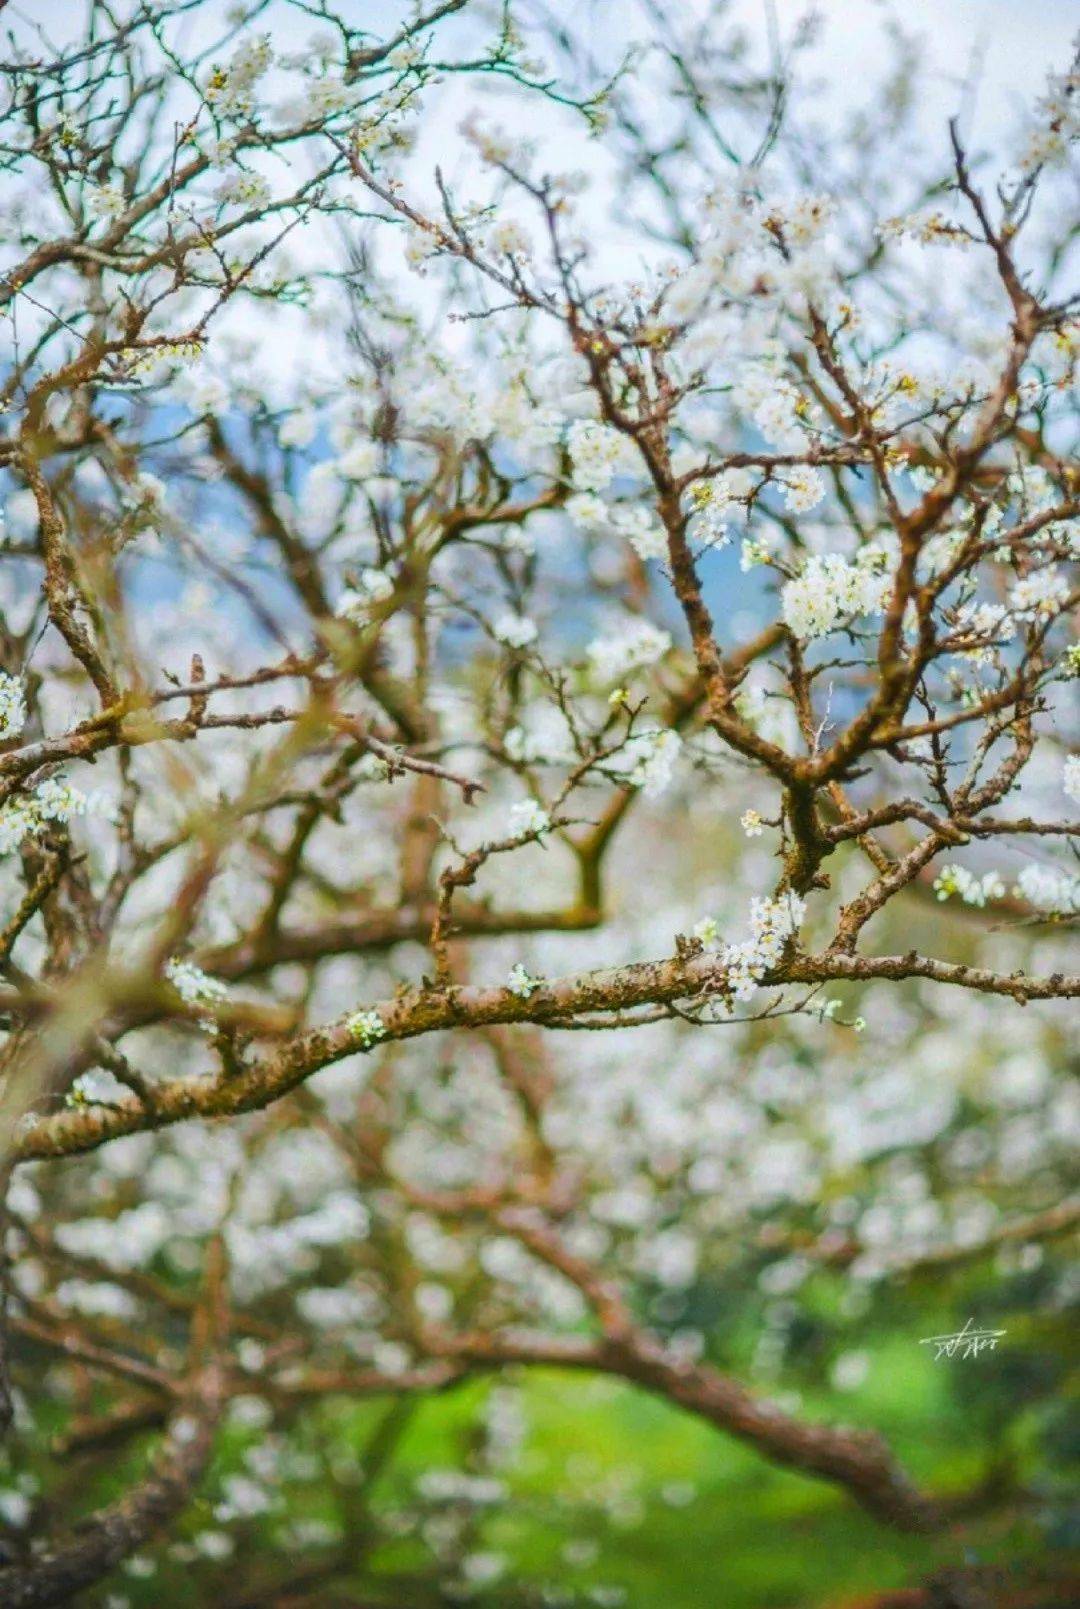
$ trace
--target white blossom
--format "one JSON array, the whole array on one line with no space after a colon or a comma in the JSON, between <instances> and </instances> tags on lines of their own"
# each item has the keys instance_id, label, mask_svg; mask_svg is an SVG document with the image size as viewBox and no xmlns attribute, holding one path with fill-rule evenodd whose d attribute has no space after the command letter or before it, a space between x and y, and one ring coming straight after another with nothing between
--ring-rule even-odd
<instances>
[{"instance_id":1,"label":"white blossom","mask_svg":"<svg viewBox=\"0 0 1080 1609\"><path fill-rule=\"evenodd\" d=\"M1016 887L1016 894L1038 909L1049 914L1070 915L1080 912L1080 878L1063 870L1033 864L1023 868L1019 874Z\"/></svg>"},{"instance_id":2,"label":"white blossom","mask_svg":"<svg viewBox=\"0 0 1080 1609\"><path fill-rule=\"evenodd\" d=\"M751 998L762 978L778 963L788 942L797 932L805 913L805 901L789 889L775 898L755 898L751 904L751 938L738 944L729 944L722 950L722 962L730 989L736 999L745 1001Z\"/></svg>"},{"instance_id":3,"label":"white blossom","mask_svg":"<svg viewBox=\"0 0 1080 1609\"><path fill-rule=\"evenodd\" d=\"M586 491L575 493L568 498L564 506L566 514L577 527L584 531L603 531L612 520L609 505L595 493Z\"/></svg>"},{"instance_id":4,"label":"white blossom","mask_svg":"<svg viewBox=\"0 0 1080 1609\"><path fill-rule=\"evenodd\" d=\"M521 723L507 731L504 741L505 751L511 760L527 764L539 762L553 764L572 761L575 755L573 736L564 713L554 705L545 703L531 707L524 713Z\"/></svg>"},{"instance_id":5,"label":"white blossom","mask_svg":"<svg viewBox=\"0 0 1080 1609\"><path fill-rule=\"evenodd\" d=\"M220 980L212 977L190 960L174 957L165 964L164 975L187 1004L213 1006L228 999L228 987Z\"/></svg>"},{"instance_id":6,"label":"white blossom","mask_svg":"<svg viewBox=\"0 0 1080 1609\"><path fill-rule=\"evenodd\" d=\"M980 878L958 864L950 864L942 866L933 886L937 899L943 902L953 895L958 896L965 904L979 908L985 907L988 901L1004 897L1006 890L1005 885L999 874L993 871L986 873Z\"/></svg>"},{"instance_id":7,"label":"white blossom","mask_svg":"<svg viewBox=\"0 0 1080 1609\"><path fill-rule=\"evenodd\" d=\"M531 976L523 964L518 962L511 967L506 980L506 987L510 992L523 999L528 999L535 990L541 986L540 980Z\"/></svg>"},{"instance_id":8,"label":"white blossom","mask_svg":"<svg viewBox=\"0 0 1080 1609\"><path fill-rule=\"evenodd\" d=\"M465 1555L461 1562L461 1569L464 1579L473 1587L487 1586L496 1581L504 1574L507 1566L507 1560L504 1555L488 1552L477 1551Z\"/></svg>"},{"instance_id":9,"label":"white blossom","mask_svg":"<svg viewBox=\"0 0 1080 1609\"><path fill-rule=\"evenodd\" d=\"M611 427L593 420L579 420L571 424L568 434L567 444L573 467L574 484L582 491L599 492L609 486L616 473L625 463L627 452L626 440Z\"/></svg>"},{"instance_id":10,"label":"white blossom","mask_svg":"<svg viewBox=\"0 0 1080 1609\"><path fill-rule=\"evenodd\" d=\"M796 637L806 640L826 635L838 625L854 616L877 613L882 608L890 583L880 548L870 547L861 550L855 561L851 562L836 554L810 555L800 575L786 583L782 590L783 619Z\"/></svg>"},{"instance_id":11,"label":"white blossom","mask_svg":"<svg viewBox=\"0 0 1080 1609\"><path fill-rule=\"evenodd\" d=\"M262 175L250 170L238 168L225 176L218 187L217 193L220 201L235 204L250 210L260 210L268 204L271 198L270 184Z\"/></svg>"},{"instance_id":12,"label":"white blossom","mask_svg":"<svg viewBox=\"0 0 1080 1609\"><path fill-rule=\"evenodd\" d=\"M181 371L172 382L171 391L197 416L211 415L216 416L227 411L229 404L229 393L226 384L216 376L203 372Z\"/></svg>"},{"instance_id":13,"label":"white blossom","mask_svg":"<svg viewBox=\"0 0 1080 1609\"><path fill-rule=\"evenodd\" d=\"M29 835L41 833L50 822L62 825L77 817L92 814L108 814L108 806L101 794L88 795L67 780L61 773L43 781L32 795L11 798L0 807L0 857L18 848Z\"/></svg>"},{"instance_id":14,"label":"white blossom","mask_svg":"<svg viewBox=\"0 0 1080 1609\"><path fill-rule=\"evenodd\" d=\"M1080 754L1075 754L1068 757L1064 763L1062 785L1067 796L1075 802L1080 803Z\"/></svg>"},{"instance_id":15,"label":"white blossom","mask_svg":"<svg viewBox=\"0 0 1080 1609\"><path fill-rule=\"evenodd\" d=\"M805 451L807 427L815 416L814 405L808 403L792 383L776 373L771 366L762 365L748 368L741 377L735 393L736 400L752 417L766 440L778 450L796 452Z\"/></svg>"},{"instance_id":16,"label":"white blossom","mask_svg":"<svg viewBox=\"0 0 1080 1609\"><path fill-rule=\"evenodd\" d=\"M604 636L593 639L586 651L587 657L599 681L604 683L620 680L631 671L648 667L663 657L670 649L672 640L669 633L643 620L634 620Z\"/></svg>"},{"instance_id":17,"label":"white blossom","mask_svg":"<svg viewBox=\"0 0 1080 1609\"><path fill-rule=\"evenodd\" d=\"M317 427L317 419L314 409L309 406L302 406L291 411L277 428L278 440L283 447L303 448L311 444L314 439Z\"/></svg>"},{"instance_id":18,"label":"white blossom","mask_svg":"<svg viewBox=\"0 0 1080 1609\"><path fill-rule=\"evenodd\" d=\"M546 809L534 799L530 798L515 803L510 807L509 816L510 831L513 836L530 835L542 835L551 830L551 818Z\"/></svg>"},{"instance_id":19,"label":"white blossom","mask_svg":"<svg viewBox=\"0 0 1080 1609\"><path fill-rule=\"evenodd\" d=\"M364 480L377 472L379 461L379 449L374 441L360 441L348 448L337 460L336 466L340 474L349 479Z\"/></svg>"},{"instance_id":20,"label":"white blossom","mask_svg":"<svg viewBox=\"0 0 1080 1609\"><path fill-rule=\"evenodd\" d=\"M497 618L492 627L493 633L497 640L513 648L523 649L535 642L538 636L538 628L535 621L528 617L511 612L506 612Z\"/></svg>"},{"instance_id":21,"label":"white blossom","mask_svg":"<svg viewBox=\"0 0 1080 1609\"><path fill-rule=\"evenodd\" d=\"M509 218L504 218L496 221L488 230L486 242L488 249L496 253L520 257L527 257L531 254L532 244L527 232L517 221Z\"/></svg>"},{"instance_id":22,"label":"white blossom","mask_svg":"<svg viewBox=\"0 0 1080 1609\"><path fill-rule=\"evenodd\" d=\"M659 797L670 785L675 765L682 750L682 741L677 731L669 728L633 734L612 762L613 771L633 787L640 788L646 797Z\"/></svg>"},{"instance_id":23,"label":"white blossom","mask_svg":"<svg viewBox=\"0 0 1080 1609\"><path fill-rule=\"evenodd\" d=\"M964 650L963 657L975 664L987 664L993 661L995 645L1009 641L1015 630L1009 622L1009 611L1005 606L991 603L967 603L957 610L955 628L958 634L966 638L983 639L978 645Z\"/></svg>"},{"instance_id":24,"label":"white blossom","mask_svg":"<svg viewBox=\"0 0 1080 1609\"><path fill-rule=\"evenodd\" d=\"M1031 573L1017 580L1009 593L1009 602L1013 612L1020 618L1036 618L1041 615L1051 615L1057 612L1068 599L1070 589L1066 576L1053 565Z\"/></svg>"},{"instance_id":25,"label":"white blossom","mask_svg":"<svg viewBox=\"0 0 1080 1609\"><path fill-rule=\"evenodd\" d=\"M644 561L664 561L668 556L668 546L666 532L653 511L643 504L618 507L612 511L612 524L617 533L625 537L638 557Z\"/></svg>"},{"instance_id":26,"label":"white blossom","mask_svg":"<svg viewBox=\"0 0 1080 1609\"><path fill-rule=\"evenodd\" d=\"M386 1035L386 1029L381 1017L376 1010L361 1010L347 1019L346 1028L358 1041L363 1050L370 1049Z\"/></svg>"},{"instance_id":27,"label":"white blossom","mask_svg":"<svg viewBox=\"0 0 1080 1609\"><path fill-rule=\"evenodd\" d=\"M809 466L794 466L783 470L780 478L786 506L794 513L804 513L810 511L824 499L826 492L824 479L818 470Z\"/></svg>"},{"instance_id":28,"label":"white blossom","mask_svg":"<svg viewBox=\"0 0 1080 1609\"><path fill-rule=\"evenodd\" d=\"M0 672L0 741L5 741L19 736L25 726L27 715L24 686L19 679L5 672Z\"/></svg>"},{"instance_id":29,"label":"white blossom","mask_svg":"<svg viewBox=\"0 0 1080 1609\"><path fill-rule=\"evenodd\" d=\"M85 193L88 209L92 217L103 218L117 217L125 211L127 203L123 193L117 184L108 183L101 185L88 185Z\"/></svg>"},{"instance_id":30,"label":"white blossom","mask_svg":"<svg viewBox=\"0 0 1080 1609\"><path fill-rule=\"evenodd\" d=\"M574 493L566 502L566 513L581 530L602 532L610 529L625 539L642 560L665 560L668 555L666 532L652 508L643 502L609 505L592 491Z\"/></svg>"},{"instance_id":31,"label":"white blossom","mask_svg":"<svg viewBox=\"0 0 1080 1609\"><path fill-rule=\"evenodd\" d=\"M241 116L251 114L254 86L271 65L272 53L269 35L255 35L242 42L226 66L217 65L212 68L203 87L203 92L207 101L221 116Z\"/></svg>"}]
</instances>

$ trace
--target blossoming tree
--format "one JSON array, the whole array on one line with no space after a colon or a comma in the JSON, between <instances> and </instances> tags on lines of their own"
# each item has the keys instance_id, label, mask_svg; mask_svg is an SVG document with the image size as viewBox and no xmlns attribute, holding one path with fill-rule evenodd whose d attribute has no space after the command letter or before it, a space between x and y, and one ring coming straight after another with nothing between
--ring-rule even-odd
<instances>
[{"instance_id":1,"label":"blossoming tree","mask_svg":"<svg viewBox=\"0 0 1080 1609\"><path fill-rule=\"evenodd\" d=\"M948 1531L972 1493L923 1490L865 1417L856 1429L799 1413L763 1367L796 1293L825 1271L859 1293L1003 1254L1037 1258L1080 1217L1066 1193L1068 1101L1055 1078L1065 1002L1080 992L1062 949L1080 901L1071 855L1080 780L1067 729L1080 661L1065 632L1075 592L1077 315L1065 190L1077 116L1076 71L1053 76L1016 149L976 162L957 123L897 172L910 98L901 66L876 121L824 140L798 98L798 58L763 74L708 17L690 37L657 11L628 59L595 63L544 18L472 19L455 0L366 35L348 8L171 0L15 32L7 45L4 180L0 763L2 1111L8 1259L4 1405L28 1468L7 1493L3 1603L54 1603L117 1578L153 1583L159 1542L179 1564L233 1572L234 1534L334 1461L313 1428L327 1400L409 1400L542 1363L632 1382L903 1530ZM436 1574L461 1594L512 1594L498 1559L472 1543L477 1511L495 1502L513 1402L497 1394L468 1467L428 1481ZM313 1549L312 1581L360 1579L379 1527L366 1483L395 1451L395 1417L340 1485L346 1518L281 1529L277 1565ZM743 1270L761 1301L757 1364L742 1377L687 1309L687 1291L715 1270ZM46 1442L70 1461L150 1447L125 1489L84 1514ZM261 1438L192 1541L184 1517L243 1428ZM586 171L565 172L507 127L543 114ZM260 1560L237 1601L277 1601ZM1043 1125L1026 1150L1014 1127L1024 1103Z\"/></svg>"}]
</instances>

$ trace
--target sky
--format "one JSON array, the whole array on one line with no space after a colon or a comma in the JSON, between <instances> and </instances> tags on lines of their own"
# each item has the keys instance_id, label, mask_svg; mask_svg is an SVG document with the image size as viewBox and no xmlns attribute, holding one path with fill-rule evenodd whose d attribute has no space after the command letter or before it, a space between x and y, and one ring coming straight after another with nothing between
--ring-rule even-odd
<instances>
[{"instance_id":1,"label":"sky","mask_svg":"<svg viewBox=\"0 0 1080 1609\"><path fill-rule=\"evenodd\" d=\"M1017 113L1039 92L1048 68L1066 66L1072 42L1080 31L1080 5L1074 0L908 0L893 8L907 29L924 37L939 104L926 107L927 116L950 115L958 106L960 85L972 61L981 58L982 68L976 107L976 130L981 138L988 137L995 125ZM881 20L887 8L876 0L818 0L817 8L826 19L828 61L839 94L858 85L861 71L879 48ZM776 10L782 26L806 9L803 0L776 0ZM734 11L750 20L761 19L764 0L735 0Z\"/></svg>"}]
</instances>

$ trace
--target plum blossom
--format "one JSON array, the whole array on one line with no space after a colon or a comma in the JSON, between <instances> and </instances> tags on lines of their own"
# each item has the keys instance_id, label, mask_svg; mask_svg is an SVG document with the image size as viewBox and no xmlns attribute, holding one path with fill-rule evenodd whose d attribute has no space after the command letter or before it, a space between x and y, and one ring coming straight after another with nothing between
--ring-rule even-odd
<instances>
[{"instance_id":1,"label":"plum blossom","mask_svg":"<svg viewBox=\"0 0 1080 1609\"><path fill-rule=\"evenodd\" d=\"M1053 565L1032 572L1016 581L1010 591L1009 600L1013 613L1019 617L1031 619L1055 614L1068 599L1070 589L1066 576Z\"/></svg>"},{"instance_id":2,"label":"plum blossom","mask_svg":"<svg viewBox=\"0 0 1080 1609\"><path fill-rule=\"evenodd\" d=\"M625 537L638 557L644 561L664 561L668 555L667 537L663 527L651 509L641 504L613 509L612 525L616 532Z\"/></svg>"},{"instance_id":3,"label":"plum blossom","mask_svg":"<svg viewBox=\"0 0 1080 1609\"><path fill-rule=\"evenodd\" d=\"M1017 877L1016 894L1038 909L1052 915L1070 915L1080 912L1080 878L1064 870L1033 864L1024 867Z\"/></svg>"},{"instance_id":4,"label":"plum blossom","mask_svg":"<svg viewBox=\"0 0 1080 1609\"><path fill-rule=\"evenodd\" d=\"M571 424L566 441L573 466L574 484L584 492L600 492L610 485L616 473L625 463L627 456L627 444L624 438L611 427L594 420L578 420Z\"/></svg>"},{"instance_id":5,"label":"plum blossom","mask_svg":"<svg viewBox=\"0 0 1080 1609\"><path fill-rule=\"evenodd\" d=\"M793 891L789 890L774 898L755 898L751 904L751 938L740 943L726 945L722 951L722 963L731 992L737 1000L746 1001L752 997L764 976L779 961L788 942L797 933L805 914L805 902Z\"/></svg>"},{"instance_id":6,"label":"plum blossom","mask_svg":"<svg viewBox=\"0 0 1080 1609\"><path fill-rule=\"evenodd\" d=\"M815 417L815 405L809 403L791 382L775 372L771 366L762 365L748 368L742 376L736 391L736 400L754 420L766 440L780 451L800 452L805 450L808 426Z\"/></svg>"},{"instance_id":7,"label":"plum blossom","mask_svg":"<svg viewBox=\"0 0 1080 1609\"><path fill-rule=\"evenodd\" d=\"M525 711L520 724L507 731L504 741L505 750L511 760L528 764L540 762L554 764L572 761L575 752L572 733L563 712L551 704L538 704Z\"/></svg>"},{"instance_id":8,"label":"plum blossom","mask_svg":"<svg viewBox=\"0 0 1080 1609\"><path fill-rule=\"evenodd\" d=\"M787 582L782 589L783 618L796 637L807 640L826 635L840 624L854 616L872 614L881 610L890 585L882 551L874 545L861 549L854 563L836 554L811 555L799 576Z\"/></svg>"},{"instance_id":9,"label":"plum blossom","mask_svg":"<svg viewBox=\"0 0 1080 1609\"><path fill-rule=\"evenodd\" d=\"M515 803L510 807L509 816L510 829L513 836L533 835L540 836L551 830L552 823L548 811L536 800L530 798Z\"/></svg>"},{"instance_id":10,"label":"plum blossom","mask_svg":"<svg viewBox=\"0 0 1080 1609\"><path fill-rule=\"evenodd\" d=\"M996 645L1009 639L1014 634L1014 627L1010 624L1009 611L1004 605L989 603L974 604L968 603L961 606L956 612L955 629L961 637L980 639L977 645L963 650L963 657L975 664L988 664L992 662Z\"/></svg>"},{"instance_id":11,"label":"plum blossom","mask_svg":"<svg viewBox=\"0 0 1080 1609\"><path fill-rule=\"evenodd\" d=\"M77 817L89 814L107 814L108 808L101 794L88 795L70 782L60 773L41 782L33 794L10 799L0 807L0 856L8 854L19 847L27 837L44 831L51 822L62 826Z\"/></svg>"},{"instance_id":12,"label":"plum blossom","mask_svg":"<svg viewBox=\"0 0 1080 1609\"><path fill-rule=\"evenodd\" d=\"M348 479L363 480L375 474L379 463L379 450L375 442L369 441L360 441L349 447L337 460L337 468L339 473Z\"/></svg>"},{"instance_id":13,"label":"plum blossom","mask_svg":"<svg viewBox=\"0 0 1080 1609\"><path fill-rule=\"evenodd\" d=\"M1080 754L1073 754L1066 759L1063 770L1063 789L1067 796L1075 802L1080 803Z\"/></svg>"},{"instance_id":14,"label":"plum blossom","mask_svg":"<svg viewBox=\"0 0 1080 1609\"><path fill-rule=\"evenodd\" d=\"M541 986L541 980L530 975L525 967L521 962L517 962L511 968L507 976L506 985L510 992L522 999L528 999L536 989Z\"/></svg>"},{"instance_id":15,"label":"plum blossom","mask_svg":"<svg viewBox=\"0 0 1080 1609\"><path fill-rule=\"evenodd\" d=\"M248 116L252 111L254 86L270 67L272 60L270 35L262 34L243 40L226 66L213 66L202 89L207 102L222 116Z\"/></svg>"},{"instance_id":16,"label":"plum blossom","mask_svg":"<svg viewBox=\"0 0 1080 1609\"><path fill-rule=\"evenodd\" d=\"M535 642L538 636L538 628L535 621L528 617L512 612L506 612L497 618L492 627L493 633L497 640L515 649L523 649Z\"/></svg>"},{"instance_id":17,"label":"plum blossom","mask_svg":"<svg viewBox=\"0 0 1080 1609\"><path fill-rule=\"evenodd\" d=\"M826 491L824 479L819 471L809 466L795 466L784 470L780 478L785 504L792 513L808 513L824 499Z\"/></svg>"},{"instance_id":18,"label":"plum blossom","mask_svg":"<svg viewBox=\"0 0 1080 1609\"><path fill-rule=\"evenodd\" d=\"M626 539L640 559L662 561L668 557L667 534L653 511L646 503L608 505L593 492L579 492L570 497L566 504L566 512L580 530L601 532L610 529Z\"/></svg>"},{"instance_id":19,"label":"plum blossom","mask_svg":"<svg viewBox=\"0 0 1080 1609\"><path fill-rule=\"evenodd\" d=\"M229 992L227 986L220 980L212 977L190 960L174 957L165 964L164 975L187 1004L212 1006L227 1000Z\"/></svg>"},{"instance_id":20,"label":"plum blossom","mask_svg":"<svg viewBox=\"0 0 1080 1609\"><path fill-rule=\"evenodd\" d=\"M128 204L120 187L112 182L105 184L88 186L86 192L87 206L91 216L98 218L113 218L122 214Z\"/></svg>"},{"instance_id":21,"label":"plum blossom","mask_svg":"<svg viewBox=\"0 0 1080 1609\"><path fill-rule=\"evenodd\" d=\"M634 734L611 763L613 772L630 786L641 789L645 796L651 798L659 797L670 785L676 764L682 750L682 740L676 730L668 728Z\"/></svg>"},{"instance_id":22,"label":"plum blossom","mask_svg":"<svg viewBox=\"0 0 1080 1609\"><path fill-rule=\"evenodd\" d=\"M933 886L938 901L944 901L955 895L968 905L978 908L985 907L989 901L1004 897L1006 890L1004 882L997 872L988 872L979 877L956 863L942 866Z\"/></svg>"},{"instance_id":23,"label":"plum blossom","mask_svg":"<svg viewBox=\"0 0 1080 1609\"><path fill-rule=\"evenodd\" d=\"M227 411L229 404L229 393L226 384L217 376L203 372L182 371L173 382L171 389L193 413L199 416L209 415L216 416Z\"/></svg>"},{"instance_id":24,"label":"plum blossom","mask_svg":"<svg viewBox=\"0 0 1080 1609\"><path fill-rule=\"evenodd\" d=\"M648 667L663 657L671 647L672 640L669 633L643 620L636 620L591 641L585 653L598 680L603 683L618 681L631 671Z\"/></svg>"},{"instance_id":25,"label":"plum blossom","mask_svg":"<svg viewBox=\"0 0 1080 1609\"><path fill-rule=\"evenodd\" d=\"M303 448L309 446L314 439L317 427L317 417L314 409L309 406L302 406L291 411L278 427L278 439L283 447Z\"/></svg>"},{"instance_id":26,"label":"plum blossom","mask_svg":"<svg viewBox=\"0 0 1080 1609\"><path fill-rule=\"evenodd\" d=\"M370 1009L359 1011L347 1019L345 1026L358 1042L361 1050L369 1050L386 1035L386 1027L378 1011Z\"/></svg>"},{"instance_id":27,"label":"plum blossom","mask_svg":"<svg viewBox=\"0 0 1080 1609\"><path fill-rule=\"evenodd\" d=\"M237 169L225 176L218 188L218 197L220 201L237 205L252 210L264 208L272 197L269 183L261 174L245 169Z\"/></svg>"},{"instance_id":28,"label":"plum blossom","mask_svg":"<svg viewBox=\"0 0 1080 1609\"><path fill-rule=\"evenodd\" d=\"M22 731L27 719L27 711L24 687L19 679L5 672L0 672L0 741L5 741L17 737Z\"/></svg>"}]
</instances>

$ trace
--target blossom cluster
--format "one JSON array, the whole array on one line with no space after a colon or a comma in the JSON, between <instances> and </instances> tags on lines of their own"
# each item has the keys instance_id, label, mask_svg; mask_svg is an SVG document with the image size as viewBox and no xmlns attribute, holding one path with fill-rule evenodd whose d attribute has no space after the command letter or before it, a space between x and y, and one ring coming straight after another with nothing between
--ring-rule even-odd
<instances>
[{"instance_id":1,"label":"blossom cluster","mask_svg":"<svg viewBox=\"0 0 1080 1609\"><path fill-rule=\"evenodd\" d=\"M17 737L23 730L27 717L27 709L23 684L19 679L0 671L0 741L4 741Z\"/></svg>"},{"instance_id":2,"label":"blossom cluster","mask_svg":"<svg viewBox=\"0 0 1080 1609\"><path fill-rule=\"evenodd\" d=\"M172 956L164 966L164 975L186 1004L197 1007L213 1008L228 1000L229 991L225 982L211 976L189 959Z\"/></svg>"},{"instance_id":3,"label":"blossom cluster","mask_svg":"<svg viewBox=\"0 0 1080 1609\"><path fill-rule=\"evenodd\" d=\"M839 625L857 616L874 614L881 610L891 584L883 551L875 544L861 548L855 560L850 561L837 554L811 555L799 575L786 583L782 589L783 618L794 635L803 640L825 636Z\"/></svg>"},{"instance_id":4,"label":"blossom cluster","mask_svg":"<svg viewBox=\"0 0 1080 1609\"><path fill-rule=\"evenodd\" d=\"M598 682L605 685L619 680L636 670L647 668L663 658L672 646L671 634L646 620L636 619L613 627L610 631L594 639L586 649L587 658Z\"/></svg>"},{"instance_id":5,"label":"blossom cluster","mask_svg":"<svg viewBox=\"0 0 1080 1609\"><path fill-rule=\"evenodd\" d=\"M668 550L666 534L654 511L644 502L607 504L592 492L581 492L569 497L565 511L577 527L586 531L611 530L626 540L642 561L662 561L667 558Z\"/></svg>"},{"instance_id":6,"label":"blossom cluster","mask_svg":"<svg viewBox=\"0 0 1080 1609\"><path fill-rule=\"evenodd\" d=\"M30 836L44 832L50 823L62 825L91 811L102 811L106 808L98 795L87 795L59 774L40 783L33 794L11 799L0 806L0 856L12 853Z\"/></svg>"},{"instance_id":7,"label":"blossom cluster","mask_svg":"<svg viewBox=\"0 0 1080 1609\"><path fill-rule=\"evenodd\" d=\"M611 427L593 420L576 420L568 429L567 446L572 462L574 483L581 491L596 493L608 487L619 470L627 467L628 447L626 439Z\"/></svg>"},{"instance_id":8,"label":"blossom cluster","mask_svg":"<svg viewBox=\"0 0 1080 1609\"><path fill-rule=\"evenodd\" d=\"M517 962L511 968L507 976L506 985L510 992L522 999L529 999L535 990L541 986L541 980L530 975L523 963Z\"/></svg>"},{"instance_id":9,"label":"blossom cluster","mask_svg":"<svg viewBox=\"0 0 1080 1609\"><path fill-rule=\"evenodd\" d=\"M683 746L679 733L672 728L658 728L634 733L607 765L611 773L629 786L640 789L647 798L657 798L670 786Z\"/></svg>"},{"instance_id":10,"label":"blossom cluster","mask_svg":"<svg viewBox=\"0 0 1080 1609\"><path fill-rule=\"evenodd\" d=\"M1057 916L1070 916L1080 913L1080 878L1064 869L1035 864L1023 867L1017 876L1016 893L1036 909Z\"/></svg>"},{"instance_id":11,"label":"blossom cluster","mask_svg":"<svg viewBox=\"0 0 1080 1609\"><path fill-rule=\"evenodd\" d=\"M529 798L512 804L509 813L509 825L511 833L516 837L540 837L551 830L552 823L549 812L535 799Z\"/></svg>"},{"instance_id":12,"label":"blossom cluster","mask_svg":"<svg viewBox=\"0 0 1080 1609\"><path fill-rule=\"evenodd\" d=\"M737 943L721 943L718 923L712 918L705 918L695 926L694 932L705 948L720 950L720 964L728 988L735 999L746 1002L753 996L762 980L779 962L788 944L798 933L806 912L806 902L791 889L771 898L755 897L751 903L750 916L751 934L748 939Z\"/></svg>"},{"instance_id":13,"label":"blossom cluster","mask_svg":"<svg viewBox=\"0 0 1080 1609\"><path fill-rule=\"evenodd\" d=\"M991 900L1003 898L1006 892L1005 882L996 871L987 872L980 877L958 864L942 865L933 885L935 895L939 901L945 901L955 894L967 905L982 909Z\"/></svg>"},{"instance_id":14,"label":"blossom cluster","mask_svg":"<svg viewBox=\"0 0 1080 1609\"><path fill-rule=\"evenodd\" d=\"M369 1050L385 1036L386 1027L379 1013L374 1009L358 1011L348 1018L346 1026L349 1031L357 1040L362 1050Z\"/></svg>"}]
</instances>

